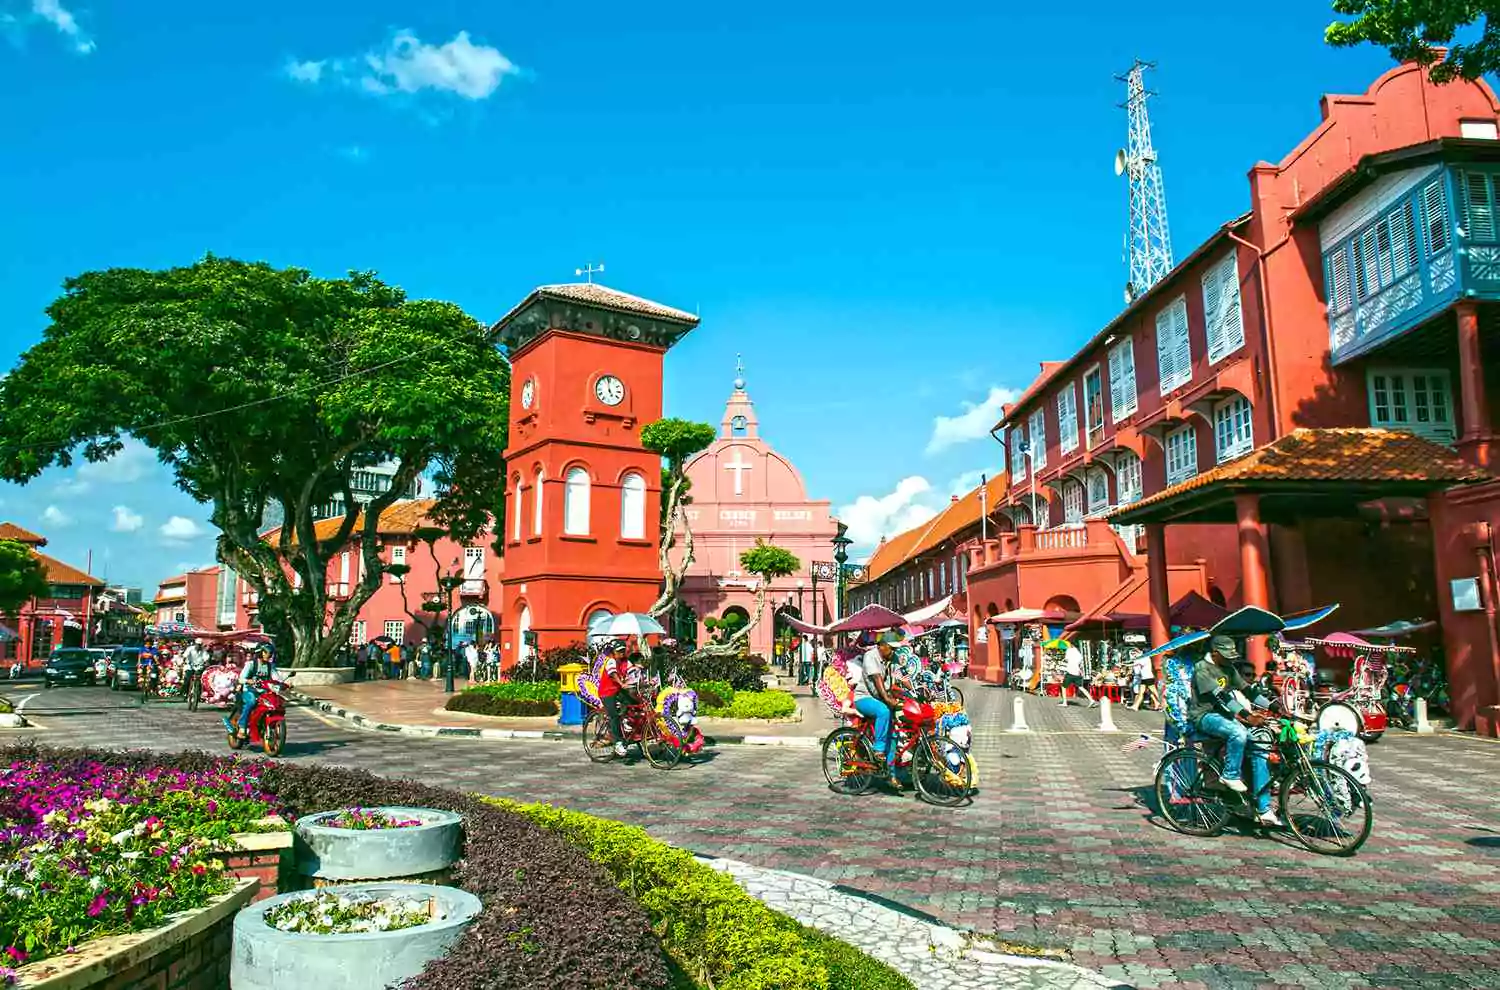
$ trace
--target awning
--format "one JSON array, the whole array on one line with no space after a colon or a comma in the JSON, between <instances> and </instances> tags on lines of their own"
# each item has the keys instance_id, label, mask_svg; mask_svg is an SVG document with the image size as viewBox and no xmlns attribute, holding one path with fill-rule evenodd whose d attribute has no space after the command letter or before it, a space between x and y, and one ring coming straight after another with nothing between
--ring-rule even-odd
<instances>
[{"instance_id":1,"label":"awning","mask_svg":"<svg viewBox=\"0 0 1500 990\"><path fill-rule=\"evenodd\" d=\"M929 605L904 615L905 625L918 626L927 624L929 620L935 619L940 616L951 606L954 596L950 595Z\"/></svg>"},{"instance_id":2,"label":"awning","mask_svg":"<svg viewBox=\"0 0 1500 990\"><path fill-rule=\"evenodd\" d=\"M906 620L898 613L878 604L870 604L829 627L828 631L833 633L867 631L897 628L906 624Z\"/></svg>"},{"instance_id":3,"label":"awning","mask_svg":"<svg viewBox=\"0 0 1500 990\"><path fill-rule=\"evenodd\" d=\"M1060 622L1066 619L1066 614L1060 611L1022 608L1013 610L988 617L986 622L996 624L1014 624L1040 622Z\"/></svg>"},{"instance_id":4,"label":"awning","mask_svg":"<svg viewBox=\"0 0 1500 990\"><path fill-rule=\"evenodd\" d=\"M782 614L779 618L780 621L795 631L808 635L826 635L830 632L828 627L815 625L789 615Z\"/></svg>"}]
</instances>

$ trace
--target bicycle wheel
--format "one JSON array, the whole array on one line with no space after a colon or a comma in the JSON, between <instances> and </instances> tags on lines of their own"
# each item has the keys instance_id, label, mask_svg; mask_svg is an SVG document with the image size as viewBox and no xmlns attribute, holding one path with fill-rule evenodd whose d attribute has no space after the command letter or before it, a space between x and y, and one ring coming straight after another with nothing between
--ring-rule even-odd
<instances>
[{"instance_id":1,"label":"bicycle wheel","mask_svg":"<svg viewBox=\"0 0 1500 990\"><path fill-rule=\"evenodd\" d=\"M607 720L600 711L591 710L586 713L581 729L582 742L589 759L596 763L608 762L614 758L613 745Z\"/></svg>"},{"instance_id":2,"label":"bicycle wheel","mask_svg":"<svg viewBox=\"0 0 1500 990\"><path fill-rule=\"evenodd\" d=\"M860 732L850 727L844 727L834 731L825 739L822 750L823 771L830 789L837 793L849 795L867 794L874 786L877 778L877 764L869 743Z\"/></svg>"},{"instance_id":3,"label":"bicycle wheel","mask_svg":"<svg viewBox=\"0 0 1500 990\"><path fill-rule=\"evenodd\" d=\"M1368 838L1373 826L1373 811L1371 799L1365 787L1343 768L1321 761L1310 761L1283 779L1279 795L1279 805L1281 816L1299 842L1311 851L1334 856L1349 856L1358 850Z\"/></svg>"},{"instance_id":4,"label":"bicycle wheel","mask_svg":"<svg viewBox=\"0 0 1500 990\"><path fill-rule=\"evenodd\" d=\"M654 768L668 770L674 768L680 761L683 754L681 749L674 739L668 738L658 719L650 717L644 729L641 747L648 761Z\"/></svg>"},{"instance_id":5,"label":"bicycle wheel","mask_svg":"<svg viewBox=\"0 0 1500 990\"><path fill-rule=\"evenodd\" d=\"M946 737L923 732L913 753L912 768L912 779L919 797L928 803L944 807L955 807L970 799L972 788L972 769L963 751Z\"/></svg>"},{"instance_id":6,"label":"bicycle wheel","mask_svg":"<svg viewBox=\"0 0 1500 990\"><path fill-rule=\"evenodd\" d=\"M1219 835L1227 825L1229 813L1223 796L1218 790L1221 768L1217 760L1192 748L1180 748L1168 754L1159 766L1155 782L1155 790L1158 810L1173 829L1187 835L1209 837Z\"/></svg>"},{"instance_id":7,"label":"bicycle wheel","mask_svg":"<svg viewBox=\"0 0 1500 990\"><path fill-rule=\"evenodd\" d=\"M961 706L964 706L965 700L962 691L957 687L950 684L947 688L948 700L956 703Z\"/></svg>"}]
</instances>

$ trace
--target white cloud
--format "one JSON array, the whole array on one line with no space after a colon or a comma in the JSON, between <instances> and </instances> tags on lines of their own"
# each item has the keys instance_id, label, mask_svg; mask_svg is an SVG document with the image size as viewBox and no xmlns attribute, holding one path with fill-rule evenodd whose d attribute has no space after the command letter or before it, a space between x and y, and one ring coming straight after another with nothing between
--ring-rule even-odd
<instances>
[{"instance_id":1,"label":"white cloud","mask_svg":"<svg viewBox=\"0 0 1500 990\"><path fill-rule=\"evenodd\" d=\"M139 531L144 524L142 516L124 505L115 505L113 509L113 521L110 529L115 532L127 533Z\"/></svg>"},{"instance_id":2,"label":"white cloud","mask_svg":"<svg viewBox=\"0 0 1500 990\"><path fill-rule=\"evenodd\" d=\"M310 83L316 83L321 80L327 61L309 60L304 61L290 60L285 67L286 74L293 80Z\"/></svg>"},{"instance_id":3,"label":"white cloud","mask_svg":"<svg viewBox=\"0 0 1500 990\"><path fill-rule=\"evenodd\" d=\"M480 100L491 96L507 77L519 74L521 69L495 47L474 43L467 31L460 31L449 41L440 45L424 43L411 31L400 31L381 49L371 51L359 57L316 60L290 60L284 68L286 75L296 81L314 85L329 80L354 86L375 95L412 94L428 91L451 94L468 100Z\"/></svg>"},{"instance_id":4,"label":"white cloud","mask_svg":"<svg viewBox=\"0 0 1500 990\"><path fill-rule=\"evenodd\" d=\"M193 520L182 516L172 516L159 529L162 538L169 542L186 542L206 534L208 530Z\"/></svg>"},{"instance_id":5,"label":"white cloud","mask_svg":"<svg viewBox=\"0 0 1500 990\"><path fill-rule=\"evenodd\" d=\"M948 488L948 495L961 497L976 489L989 472L981 469L968 471L962 473L950 481Z\"/></svg>"},{"instance_id":6,"label":"white cloud","mask_svg":"<svg viewBox=\"0 0 1500 990\"><path fill-rule=\"evenodd\" d=\"M75 50L82 55L94 51L96 44L81 29L74 15L63 7L59 0L32 0L32 12L53 26L63 35L71 41Z\"/></svg>"},{"instance_id":7,"label":"white cloud","mask_svg":"<svg viewBox=\"0 0 1500 990\"><path fill-rule=\"evenodd\" d=\"M158 463L154 452L143 443L128 436L124 441L122 450L106 461L95 463L83 462L78 469L78 478L88 482L98 482L106 484L126 483L140 480Z\"/></svg>"},{"instance_id":8,"label":"white cloud","mask_svg":"<svg viewBox=\"0 0 1500 990\"><path fill-rule=\"evenodd\" d=\"M839 509L836 514L839 520L848 526L848 536L859 548L871 548L879 542L882 536L888 537L924 522L936 515L936 510L921 499L932 491L932 485L922 476L911 476L901 480L891 493L881 496L861 495L854 502Z\"/></svg>"},{"instance_id":9,"label":"white cloud","mask_svg":"<svg viewBox=\"0 0 1500 990\"><path fill-rule=\"evenodd\" d=\"M991 387L987 397L979 404L964 402L965 411L956 416L938 416L934 418L932 435L924 452L930 456L953 446L988 437L993 426L1001 418L1003 406L1015 400L1019 394L1016 390L1000 387Z\"/></svg>"},{"instance_id":10,"label":"white cloud","mask_svg":"<svg viewBox=\"0 0 1500 990\"><path fill-rule=\"evenodd\" d=\"M54 491L58 496L66 498L77 497L86 494L92 489L92 485L89 481L79 478L64 479L54 486Z\"/></svg>"},{"instance_id":11,"label":"white cloud","mask_svg":"<svg viewBox=\"0 0 1500 990\"><path fill-rule=\"evenodd\" d=\"M48 525L55 528L61 528L69 526L74 522L73 518L55 505L47 505L42 514L42 519Z\"/></svg>"},{"instance_id":12,"label":"white cloud","mask_svg":"<svg viewBox=\"0 0 1500 990\"><path fill-rule=\"evenodd\" d=\"M338 149L338 154L342 157L351 162L358 164L362 164L369 160L369 153L367 149L359 145L348 145Z\"/></svg>"}]
</instances>

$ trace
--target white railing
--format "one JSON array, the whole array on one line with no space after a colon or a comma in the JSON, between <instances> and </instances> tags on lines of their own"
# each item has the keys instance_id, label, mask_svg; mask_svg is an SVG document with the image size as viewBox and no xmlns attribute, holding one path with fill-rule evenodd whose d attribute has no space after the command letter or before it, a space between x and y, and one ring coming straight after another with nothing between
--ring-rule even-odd
<instances>
[{"instance_id":1,"label":"white railing","mask_svg":"<svg viewBox=\"0 0 1500 990\"><path fill-rule=\"evenodd\" d=\"M460 595L483 595L485 592L485 579L465 579L460 586Z\"/></svg>"},{"instance_id":2,"label":"white railing","mask_svg":"<svg viewBox=\"0 0 1500 990\"><path fill-rule=\"evenodd\" d=\"M1087 529L1082 526L1065 526L1054 529L1036 532L1036 549L1049 550L1054 550L1082 548L1088 546Z\"/></svg>"}]
</instances>

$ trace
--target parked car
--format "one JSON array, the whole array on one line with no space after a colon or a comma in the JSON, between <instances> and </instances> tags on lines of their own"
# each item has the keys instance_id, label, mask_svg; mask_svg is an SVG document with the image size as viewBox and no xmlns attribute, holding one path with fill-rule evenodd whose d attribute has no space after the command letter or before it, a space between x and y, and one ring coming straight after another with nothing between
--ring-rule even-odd
<instances>
[{"instance_id":1,"label":"parked car","mask_svg":"<svg viewBox=\"0 0 1500 990\"><path fill-rule=\"evenodd\" d=\"M135 689L139 688L138 665L141 647L119 647L114 650L109 662L107 680L111 690Z\"/></svg>"},{"instance_id":2,"label":"parked car","mask_svg":"<svg viewBox=\"0 0 1500 990\"><path fill-rule=\"evenodd\" d=\"M96 679L96 683L107 683L108 673L108 663L114 651L114 647L92 647L87 649L93 660Z\"/></svg>"},{"instance_id":3,"label":"parked car","mask_svg":"<svg viewBox=\"0 0 1500 990\"><path fill-rule=\"evenodd\" d=\"M92 685L97 683L93 657L88 649L78 648L58 648L53 651L48 660L44 670L44 687L49 689L58 684L82 684Z\"/></svg>"}]
</instances>

